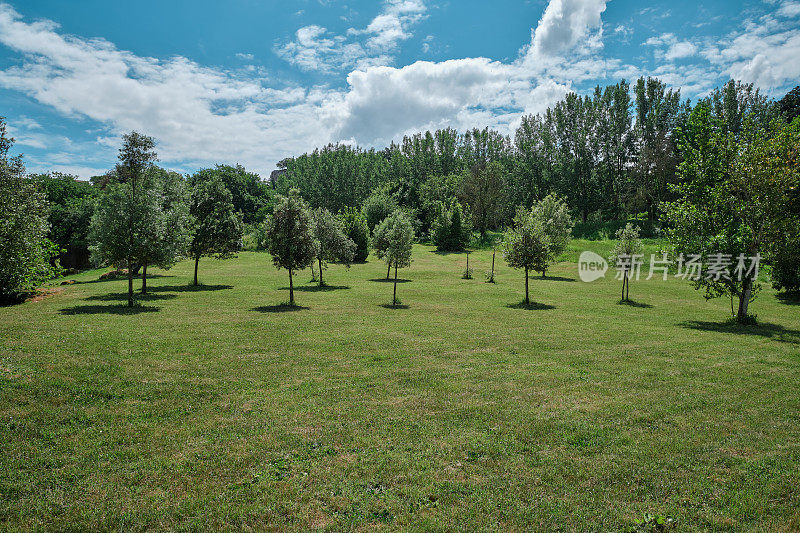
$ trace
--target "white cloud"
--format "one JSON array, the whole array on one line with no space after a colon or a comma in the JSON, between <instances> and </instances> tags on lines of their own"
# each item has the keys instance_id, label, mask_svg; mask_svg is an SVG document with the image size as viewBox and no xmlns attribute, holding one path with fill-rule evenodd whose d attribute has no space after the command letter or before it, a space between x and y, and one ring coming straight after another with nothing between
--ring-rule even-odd
<instances>
[{"instance_id":1,"label":"white cloud","mask_svg":"<svg viewBox=\"0 0 800 533\"><path fill-rule=\"evenodd\" d=\"M227 72L203 67L180 56L165 60L142 57L117 49L108 41L59 35L56 24L48 21L25 23L10 6L0 4L0 43L22 54L25 59L21 64L0 71L0 86L22 92L68 117L87 117L109 126L111 135L136 129L153 136L159 141L159 152L163 161L193 164L206 164L213 161L239 161L263 173L268 172L275 161L328 140L327 134L319 128L318 106L327 97L316 90L267 88L257 81L237 78Z\"/></svg>"},{"instance_id":2,"label":"white cloud","mask_svg":"<svg viewBox=\"0 0 800 533\"><path fill-rule=\"evenodd\" d=\"M800 2L792 1L783 2L778 11L778 15L785 17L796 17L800 15Z\"/></svg>"},{"instance_id":3,"label":"white cloud","mask_svg":"<svg viewBox=\"0 0 800 533\"><path fill-rule=\"evenodd\" d=\"M163 163L186 170L219 162L239 162L266 176L277 161L335 140L381 147L409 132L448 126L460 129L489 126L510 134L523 113L544 111L580 82L654 75L692 96L710 89L722 73L772 87L800 77L796 51L800 48L800 30L784 17L768 16L752 21L723 38L682 40L669 32L646 40L660 62L648 70L602 55L604 0L551 0L516 61L504 62L478 57L435 62L421 61L399 67L388 66L392 55L410 33L410 27L426 13L423 2L415 0L389 0L366 28L336 35L317 25L304 26L281 50L299 68L333 72L340 67L350 69L345 87L288 87L272 84L264 68L231 71L204 67L183 57L161 59L138 56L103 40L65 35L50 21L25 22L13 9L0 3L0 43L17 53L21 59L0 72L0 87L18 91L68 117L86 117L104 125L95 142L70 145L34 126L19 125L28 147L50 149L49 161L32 161L39 167L101 169L105 161L86 155L101 153L113 161L121 133L136 129L155 137ZM783 2L780 9L789 14L793 2ZM630 28L623 28L613 34L624 35Z\"/></svg>"},{"instance_id":4,"label":"white cloud","mask_svg":"<svg viewBox=\"0 0 800 533\"><path fill-rule=\"evenodd\" d=\"M304 26L296 31L294 40L276 48L276 52L280 57L306 71L318 71L326 73L332 73L354 68L363 69L371 66L391 64L392 59L391 54L397 50L399 43L411 37L410 27L425 17L426 7L421 0L386 0L382 10L364 29L349 28L344 36L330 33L327 28L317 25Z\"/></svg>"},{"instance_id":5,"label":"white cloud","mask_svg":"<svg viewBox=\"0 0 800 533\"><path fill-rule=\"evenodd\" d=\"M601 14L606 10L606 0L551 0L532 35L532 42L527 54L532 61L540 60L556 56L560 56L569 51L575 46L591 37L590 33L594 30L601 30Z\"/></svg>"}]
</instances>

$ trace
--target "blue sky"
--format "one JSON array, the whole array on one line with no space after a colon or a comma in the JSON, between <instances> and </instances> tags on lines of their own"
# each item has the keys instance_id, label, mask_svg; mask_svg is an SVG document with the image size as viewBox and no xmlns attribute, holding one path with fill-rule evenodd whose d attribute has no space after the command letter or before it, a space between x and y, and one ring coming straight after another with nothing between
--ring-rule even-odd
<instances>
[{"instance_id":1,"label":"blue sky","mask_svg":"<svg viewBox=\"0 0 800 533\"><path fill-rule=\"evenodd\" d=\"M0 114L5 116L31 171L59 170L87 177L113 167L121 133L135 129L156 137L163 166L187 172L217 163L239 163L266 176L278 160L336 141L381 147L407 133L450 126L459 129L489 126L511 134L523 114L541 112L569 91L588 92L593 86L646 75L658 76L693 100L730 78L753 82L769 95L780 96L800 82L800 0L631 2L627 0L473 1L393 0L375 1L303 0L292 2L243 0L141 1L134 4L103 1L32 0L0 2Z\"/></svg>"}]
</instances>

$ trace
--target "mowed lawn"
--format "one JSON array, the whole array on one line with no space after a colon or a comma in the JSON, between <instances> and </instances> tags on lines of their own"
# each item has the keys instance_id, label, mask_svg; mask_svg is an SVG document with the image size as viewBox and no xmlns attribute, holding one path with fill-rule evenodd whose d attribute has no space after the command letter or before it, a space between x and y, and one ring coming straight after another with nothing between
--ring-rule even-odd
<instances>
[{"instance_id":1,"label":"mowed lawn","mask_svg":"<svg viewBox=\"0 0 800 533\"><path fill-rule=\"evenodd\" d=\"M0 529L118 530L205 529L296 530L626 530L648 513L673 518L678 530L798 530L800 526L800 318L798 302L778 299L767 283L752 307L762 325L743 328L726 327L730 304L726 299L707 302L686 281L632 281L633 305L618 305L620 284L612 278L588 284L578 281L576 263L559 263L545 280L531 277L532 309L520 308L524 277L497 259L497 285L484 283L492 252L480 250L469 257L476 279L463 281L464 255L440 255L419 244L397 290L404 307L389 309L392 285L381 281L386 267L374 259L347 269L334 264L325 274L329 290L316 290L307 269L296 277L298 311L286 311L288 275L274 268L267 254L245 253L230 261L201 260L199 289L188 288L193 264L186 262L149 280L151 294L131 313L125 307L126 280L97 281L100 270L74 277L78 282L42 300L0 310ZM585 245L606 252L607 243L574 243L569 258Z\"/></svg>"}]
</instances>

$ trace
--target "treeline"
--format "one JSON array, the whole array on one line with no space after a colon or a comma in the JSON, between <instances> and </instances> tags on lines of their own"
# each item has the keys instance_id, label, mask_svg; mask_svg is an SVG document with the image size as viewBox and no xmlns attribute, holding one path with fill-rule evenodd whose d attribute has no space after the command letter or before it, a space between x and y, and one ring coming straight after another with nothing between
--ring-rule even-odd
<instances>
[{"instance_id":1,"label":"treeline","mask_svg":"<svg viewBox=\"0 0 800 533\"><path fill-rule=\"evenodd\" d=\"M624 220L642 214L652 227L659 220L659 203L674 199L669 187L677 182L677 168L683 157L677 141L693 109L700 104L707 105L728 131L740 131L745 115L765 124L780 114L782 105L791 109L791 93L779 102L767 98L750 84L731 81L694 104L656 78L640 78L632 87L624 80L584 96L572 93L543 113L523 117L512 138L489 129L476 129L461 133L449 128L405 137L402 142L377 151L335 143L280 163L284 170L274 184L281 194L296 187L312 207L324 207L334 212L364 205L371 195L384 195L412 214L421 238L428 240L437 203L450 204L454 198L470 211L476 230L498 229L510 224L519 205L529 208L552 192L565 198L576 219L586 224Z\"/></svg>"}]
</instances>

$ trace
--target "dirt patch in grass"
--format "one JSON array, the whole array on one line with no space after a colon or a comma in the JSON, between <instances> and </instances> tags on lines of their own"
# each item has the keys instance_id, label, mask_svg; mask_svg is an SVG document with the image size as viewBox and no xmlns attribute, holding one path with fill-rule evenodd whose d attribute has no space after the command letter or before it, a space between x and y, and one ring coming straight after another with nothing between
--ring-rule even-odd
<instances>
[{"instance_id":1,"label":"dirt patch in grass","mask_svg":"<svg viewBox=\"0 0 800 533\"><path fill-rule=\"evenodd\" d=\"M38 290L28 298L24 301L29 302L39 302L45 299L58 294L62 293L65 289L64 287L52 287L54 288L42 289Z\"/></svg>"}]
</instances>

